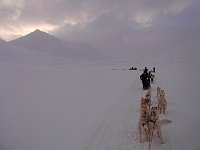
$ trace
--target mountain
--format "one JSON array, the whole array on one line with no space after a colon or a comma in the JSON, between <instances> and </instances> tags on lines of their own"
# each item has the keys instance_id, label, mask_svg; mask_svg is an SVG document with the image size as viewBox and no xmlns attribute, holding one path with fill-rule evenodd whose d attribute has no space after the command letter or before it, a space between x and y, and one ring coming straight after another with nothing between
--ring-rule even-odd
<instances>
[{"instance_id":1,"label":"mountain","mask_svg":"<svg viewBox=\"0 0 200 150\"><path fill-rule=\"evenodd\" d=\"M38 52L28 49L27 49L13 45L10 43L0 39L0 61L3 62L20 62L31 63L29 62L35 63L39 63L50 62L54 61L55 62L58 58L54 56L42 53L43 52Z\"/></svg>"},{"instance_id":2,"label":"mountain","mask_svg":"<svg viewBox=\"0 0 200 150\"><path fill-rule=\"evenodd\" d=\"M15 59L16 61L17 57L12 54L11 51L15 49L7 43L7 42L0 39L0 60L12 60L10 59L14 60Z\"/></svg>"},{"instance_id":3,"label":"mountain","mask_svg":"<svg viewBox=\"0 0 200 150\"><path fill-rule=\"evenodd\" d=\"M57 56L68 59L83 60L88 60L100 59L105 57L104 54L94 48L88 44L79 42L73 42L69 41L65 42L45 32L41 31L37 29L37 30L17 39L9 42L11 43L21 47L27 48L32 50L46 53L51 54L55 56Z\"/></svg>"}]
</instances>

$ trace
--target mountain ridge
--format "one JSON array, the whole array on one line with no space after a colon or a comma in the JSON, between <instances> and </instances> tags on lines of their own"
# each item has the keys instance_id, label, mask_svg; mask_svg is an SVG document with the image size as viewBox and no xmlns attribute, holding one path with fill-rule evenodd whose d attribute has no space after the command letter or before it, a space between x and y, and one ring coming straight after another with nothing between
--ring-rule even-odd
<instances>
[{"instance_id":1,"label":"mountain ridge","mask_svg":"<svg viewBox=\"0 0 200 150\"><path fill-rule=\"evenodd\" d=\"M14 45L6 41L0 39L0 61L7 62L15 62L22 63L20 62L31 63L37 63L52 62L56 62L58 60L57 57L39 52L28 49Z\"/></svg>"},{"instance_id":2,"label":"mountain ridge","mask_svg":"<svg viewBox=\"0 0 200 150\"><path fill-rule=\"evenodd\" d=\"M104 58L105 56L102 52L94 48L89 44L87 43L79 42L63 41L56 37L40 30L38 29L36 29L36 30L24 36L14 40L10 41L9 43L22 47L30 49L37 51L43 52L55 55L56 56L63 57L61 58L65 57L69 59L81 60L99 59Z\"/></svg>"}]
</instances>

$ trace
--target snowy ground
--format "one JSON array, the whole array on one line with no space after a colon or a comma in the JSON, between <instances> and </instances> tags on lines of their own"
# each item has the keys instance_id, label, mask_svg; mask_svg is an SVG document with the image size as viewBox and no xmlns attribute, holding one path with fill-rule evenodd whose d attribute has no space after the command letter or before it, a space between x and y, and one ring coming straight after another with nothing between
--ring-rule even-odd
<instances>
[{"instance_id":1,"label":"snowy ground","mask_svg":"<svg viewBox=\"0 0 200 150\"><path fill-rule=\"evenodd\" d=\"M130 64L110 65L105 64L97 65L49 65L27 65L7 63L0 63L0 68L1 72L0 79L0 117L1 121L0 128L0 149L5 150L103 150L147 150L147 142L139 143L138 137L137 126L140 97L144 95L139 78L141 71L129 71ZM156 75L155 82L152 86L153 97L155 97L155 90L158 85L165 90L168 103L167 114L160 117L163 118L171 119L172 123L163 127L163 137L165 144L160 145L157 138L153 139L152 150L156 150L160 149L167 150L185 150L189 149L196 150L200 149L200 132L198 129L200 125L199 106L199 98L198 89L200 82L199 78L200 74L198 63L184 62L177 62L160 63L159 65L155 62L156 70ZM139 69L145 66L138 64ZM117 68L119 70L112 70Z\"/></svg>"}]
</instances>

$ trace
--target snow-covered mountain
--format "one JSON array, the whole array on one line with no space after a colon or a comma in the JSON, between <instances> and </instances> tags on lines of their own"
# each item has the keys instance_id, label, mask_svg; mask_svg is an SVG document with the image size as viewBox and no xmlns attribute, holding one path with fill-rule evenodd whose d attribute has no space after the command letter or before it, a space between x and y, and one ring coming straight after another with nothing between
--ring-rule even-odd
<instances>
[{"instance_id":1,"label":"snow-covered mountain","mask_svg":"<svg viewBox=\"0 0 200 150\"><path fill-rule=\"evenodd\" d=\"M10 50L16 49L14 47L10 46L7 42L0 39L0 60L4 59L5 60L12 59L16 59L16 56L13 55Z\"/></svg>"},{"instance_id":2,"label":"snow-covered mountain","mask_svg":"<svg viewBox=\"0 0 200 150\"><path fill-rule=\"evenodd\" d=\"M10 43L26 48L36 51L43 52L64 58L70 59L73 60L93 60L105 58L105 55L101 52L97 50L88 44L86 43L77 42L73 42L69 41L65 42L45 32L41 31L37 29L37 30L17 39L10 41Z\"/></svg>"},{"instance_id":3,"label":"snow-covered mountain","mask_svg":"<svg viewBox=\"0 0 200 150\"><path fill-rule=\"evenodd\" d=\"M20 47L17 46L3 40L0 40L0 61L3 62L14 62L33 63L37 63L52 62L57 60L59 59L55 56L49 55L50 54L45 54L41 52L37 52L32 50Z\"/></svg>"}]
</instances>

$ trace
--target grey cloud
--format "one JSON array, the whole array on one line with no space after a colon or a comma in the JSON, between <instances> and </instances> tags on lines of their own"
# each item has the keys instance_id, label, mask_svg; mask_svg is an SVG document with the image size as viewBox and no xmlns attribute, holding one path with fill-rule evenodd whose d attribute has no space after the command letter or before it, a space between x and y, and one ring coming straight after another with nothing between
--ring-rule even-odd
<instances>
[{"instance_id":1,"label":"grey cloud","mask_svg":"<svg viewBox=\"0 0 200 150\"><path fill-rule=\"evenodd\" d=\"M16 6L14 5L7 7L0 5L0 15L3 22L0 26L0 30L5 29L7 24L13 30L22 30L27 24L32 25L37 27L37 24L45 24L55 25L57 28L49 32L65 40L78 40L91 43L95 46L111 53L114 51L121 53L121 48L125 52L131 52L133 47L142 50L149 48L156 49L169 45L169 43L175 41L178 37L173 35L176 33L177 35L181 34L200 24L200 19L195 16L200 16L200 5L198 0L166 0L168 1L155 0L82 0L20 0L21 5ZM170 41L166 39L170 37ZM156 47L151 45L159 45Z\"/></svg>"},{"instance_id":2,"label":"grey cloud","mask_svg":"<svg viewBox=\"0 0 200 150\"><path fill-rule=\"evenodd\" d=\"M17 6L13 5L12 8L13 13L16 13L16 10L21 11L21 15L19 17L17 21L24 23L37 22L47 22L57 24L62 24L66 17L77 18L83 13L87 13L91 17L97 15L102 12L108 12L114 15L119 18L125 18L129 19L133 15L138 13L142 13L147 14L151 13L155 14L164 12L164 10L169 10L176 7L180 7L185 4L192 1L184 0L181 1L175 0L162 1L158 0L133 0L135 1L127 0L122 1L118 0L100 0L102 1L96 0L50 0L52 1L46 0L41 1L39 0L33 0L23 1L21 0L22 6ZM7 18L9 16L3 15Z\"/></svg>"}]
</instances>

